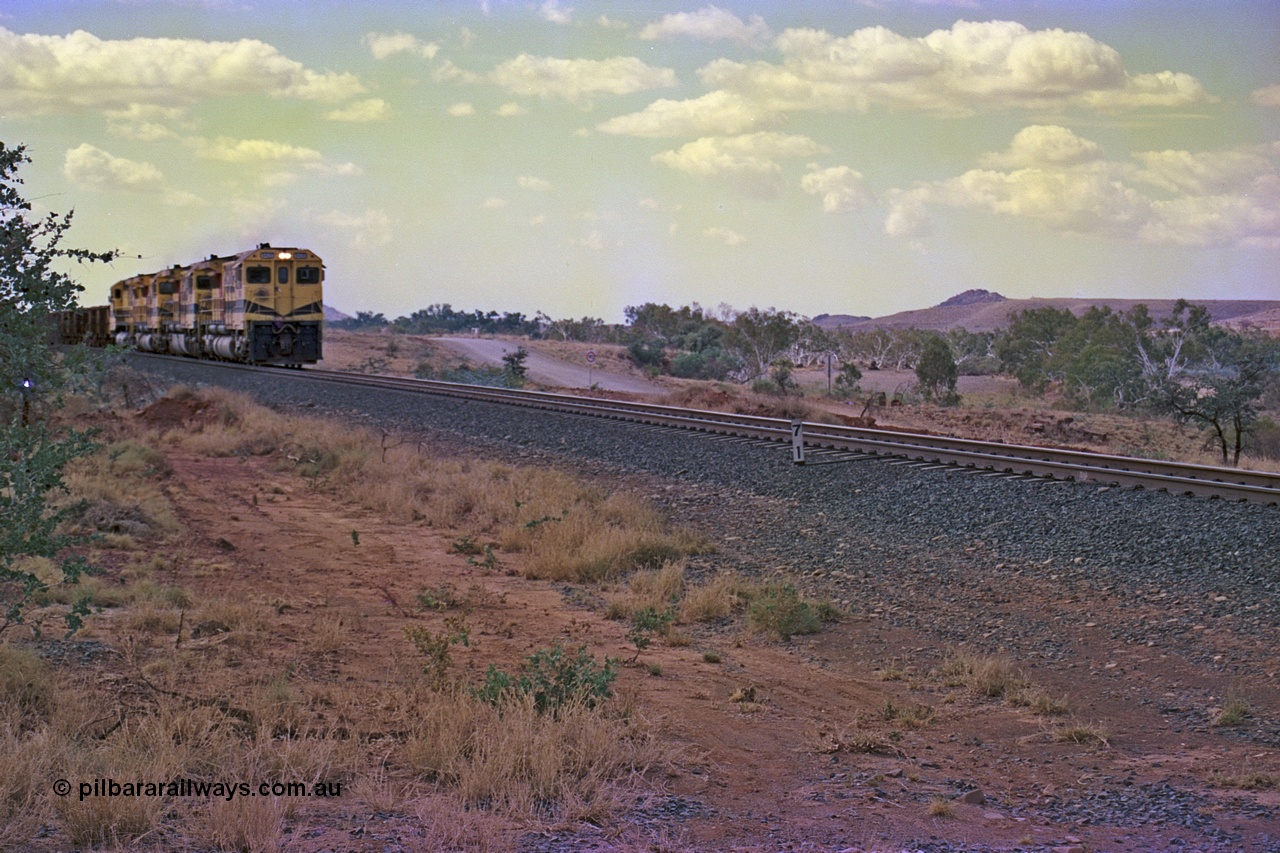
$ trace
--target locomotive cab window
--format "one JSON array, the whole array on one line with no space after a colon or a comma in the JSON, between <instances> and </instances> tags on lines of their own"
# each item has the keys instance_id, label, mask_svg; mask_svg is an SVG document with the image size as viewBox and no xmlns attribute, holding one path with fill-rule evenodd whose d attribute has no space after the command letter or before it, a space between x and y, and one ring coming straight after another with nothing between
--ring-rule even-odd
<instances>
[{"instance_id":1,"label":"locomotive cab window","mask_svg":"<svg viewBox=\"0 0 1280 853\"><path fill-rule=\"evenodd\" d=\"M297 268L296 277L297 284L319 284L321 280L319 267L307 266Z\"/></svg>"},{"instance_id":2,"label":"locomotive cab window","mask_svg":"<svg viewBox=\"0 0 1280 853\"><path fill-rule=\"evenodd\" d=\"M202 290L210 290L214 288L214 280L212 276L197 276L195 284L196 288Z\"/></svg>"},{"instance_id":3,"label":"locomotive cab window","mask_svg":"<svg viewBox=\"0 0 1280 853\"><path fill-rule=\"evenodd\" d=\"M271 271L270 267L262 266L252 266L245 269L245 279L246 283L252 284L271 283Z\"/></svg>"},{"instance_id":4,"label":"locomotive cab window","mask_svg":"<svg viewBox=\"0 0 1280 853\"><path fill-rule=\"evenodd\" d=\"M158 283L158 293L164 295L173 295L176 291L176 287L175 282L167 281Z\"/></svg>"},{"instance_id":5,"label":"locomotive cab window","mask_svg":"<svg viewBox=\"0 0 1280 853\"><path fill-rule=\"evenodd\" d=\"M290 269L288 266L282 265L277 268L277 279L279 284L284 285L289 283L290 279Z\"/></svg>"}]
</instances>

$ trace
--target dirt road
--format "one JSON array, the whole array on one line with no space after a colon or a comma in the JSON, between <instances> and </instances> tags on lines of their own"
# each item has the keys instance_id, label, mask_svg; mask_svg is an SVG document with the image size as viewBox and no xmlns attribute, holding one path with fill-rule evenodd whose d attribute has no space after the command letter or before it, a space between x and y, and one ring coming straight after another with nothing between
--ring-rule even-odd
<instances>
[{"instance_id":1,"label":"dirt road","mask_svg":"<svg viewBox=\"0 0 1280 853\"><path fill-rule=\"evenodd\" d=\"M576 364L530 351L526 363L529 379L540 384L568 388L589 388L593 384L603 390L642 394L653 394L664 390L649 381L590 367L586 363ZM442 337L435 340L467 358L479 363L501 366L503 355L516 349L518 344L510 341L482 338Z\"/></svg>"}]
</instances>

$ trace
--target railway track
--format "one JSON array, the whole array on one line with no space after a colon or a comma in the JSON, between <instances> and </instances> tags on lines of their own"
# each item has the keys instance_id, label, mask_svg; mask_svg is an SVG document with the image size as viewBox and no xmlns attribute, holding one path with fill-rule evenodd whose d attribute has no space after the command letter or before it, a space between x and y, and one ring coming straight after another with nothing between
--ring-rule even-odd
<instances>
[{"instance_id":1,"label":"railway track","mask_svg":"<svg viewBox=\"0 0 1280 853\"><path fill-rule=\"evenodd\" d=\"M800 444L808 461L818 462L881 458L892 458L1013 475L1050 478L1231 500L1280 505L1280 474L1210 466L1143 459L1029 445L1017 445L884 430L804 422L800 427ZM793 422L783 419L585 397L560 393L466 385L432 380L380 376L308 368L293 374L312 380L453 397L718 435L773 442L784 448L796 443ZM213 362L212 366L242 370L279 370Z\"/></svg>"}]
</instances>

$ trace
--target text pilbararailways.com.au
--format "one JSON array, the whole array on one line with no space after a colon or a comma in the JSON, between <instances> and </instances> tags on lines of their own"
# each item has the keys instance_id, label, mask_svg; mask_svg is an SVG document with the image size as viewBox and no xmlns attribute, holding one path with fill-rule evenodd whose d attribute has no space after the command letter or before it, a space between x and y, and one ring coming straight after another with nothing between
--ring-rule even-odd
<instances>
[{"instance_id":1,"label":"text pilbararailways.com.au","mask_svg":"<svg viewBox=\"0 0 1280 853\"><path fill-rule=\"evenodd\" d=\"M322 781L311 783L278 781L255 784L244 782L195 780L184 778L170 781L134 780L121 782L114 779L97 779L79 782L76 786L62 778L53 783L53 792L59 796L67 796L76 789L80 801L93 797L185 797L218 798L230 801L238 797L263 796L288 797L342 797L342 783Z\"/></svg>"}]
</instances>

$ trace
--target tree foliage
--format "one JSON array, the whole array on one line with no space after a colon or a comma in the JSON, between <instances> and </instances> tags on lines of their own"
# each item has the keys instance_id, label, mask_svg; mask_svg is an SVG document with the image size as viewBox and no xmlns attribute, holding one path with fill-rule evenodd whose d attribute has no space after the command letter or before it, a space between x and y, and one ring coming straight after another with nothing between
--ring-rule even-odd
<instances>
[{"instance_id":1,"label":"tree foliage","mask_svg":"<svg viewBox=\"0 0 1280 853\"><path fill-rule=\"evenodd\" d=\"M116 256L113 252L98 253L64 247L62 242L71 222L71 214L36 217L22 193L19 168L29 161L23 146L11 147L0 141L0 381L7 404L0 425L0 604L3 608L0 632L21 620L33 597L50 584L26 567L29 557L56 558L70 542L57 532L65 514L51 509L51 497L63 488L63 472L68 462L92 448L85 434L60 433L39 416L43 401L53 400L68 381L65 363L49 342L54 313L73 307L81 287L55 266L62 261L107 261ZM85 568L78 559L62 561L62 583L75 583ZM79 613L75 608L67 619L72 630L78 625Z\"/></svg>"},{"instance_id":2,"label":"tree foliage","mask_svg":"<svg viewBox=\"0 0 1280 853\"><path fill-rule=\"evenodd\" d=\"M1209 442L1219 450L1223 464L1238 465L1249 435L1257 424L1260 412L1259 402L1268 385L1275 382L1280 370L1280 342L1260 335L1239 335L1212 327L1195 349L1203 348L1201 358L1189 363L1180 376L1163 382L1157 404L1180 422L1192 424L1209 433Z\"/></svg>"},{"instance_id":3,"label":"tree foliage","mask_svg":"<svg viewBox=\"0 0 1280 853\"><path fill-rule=\"evenodd\" d=\"M791 348L799 341L801 334L801 325L796 314L771 308L764 311L754 306L737 314L726 333L726 346L742 360L745 378L749 380L764 376L776 361L786 356Z\"/></svg>"},{"instance_id":4,"label":"tree foliage","mask_svg":"<svg viewBox=\"0 0 1280 853\"><path fill-rule=\"evenodd\" d=\"M943 402L948 404L956 402L958 398L955 391L958 378L958 368L947 339L938 333L926 338L915 371L921 392L927 400Z\"/></svg>"}]
</instances>

